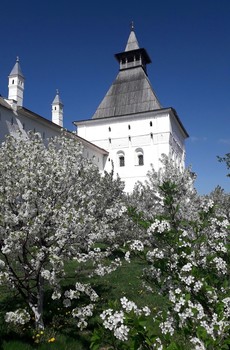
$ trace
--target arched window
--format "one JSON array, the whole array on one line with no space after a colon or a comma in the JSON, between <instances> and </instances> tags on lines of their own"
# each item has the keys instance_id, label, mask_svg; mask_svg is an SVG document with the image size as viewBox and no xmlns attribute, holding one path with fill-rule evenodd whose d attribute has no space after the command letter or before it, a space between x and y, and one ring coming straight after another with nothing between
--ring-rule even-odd
<instances>
[{"instance_id":1,"label":"arched window","mask_svg":"<svg viewBox=\"0 0 230 350\"><path fill-rule=\"evenodd\" d=\"M144 164L144 154L142 149L141 148L137 148L135 152L136 152L136 165L141 166L145 165Z\"/></svg>"},{"instance_id":2,"label":"arched window","mask_svg":"<svg viewBox=\"0 0 230 350\"><path fill-rule=\"evenodd\" d=\"M125 155L123 151L120 151L117 153L118 157L118 163L119 167L124 167L125 165Z\"/></svg>"}]
</instances>

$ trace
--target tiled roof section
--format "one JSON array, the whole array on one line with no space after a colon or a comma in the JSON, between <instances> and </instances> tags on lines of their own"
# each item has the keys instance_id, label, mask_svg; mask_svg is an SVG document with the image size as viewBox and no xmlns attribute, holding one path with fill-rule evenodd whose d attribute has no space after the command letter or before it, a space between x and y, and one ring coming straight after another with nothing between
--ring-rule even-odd
<instances>
[{"instance_id":1,"label":"tiled roof section","mask_svg":"<svg viewBox=\"0 0 230 350\"><path fill-rule=\"evenodd\" d=\"M8 103L4 100L5 99L0 96L0 105L8 109L12 109L12 108L9 103Z\"/></svg>"},{"instance_id":2,"label":"tiled roof section","mask_svg":"<svg viewBox=\"0 0 230 350\"><path fill-rule=\"evenodd\" d=\"M157 109L162 108L152 88L148 78L141 66L131 69L121 70L118 74L114 82L108 91L92 118L94 119L101 118L124 115L148 111Z\"/></svg>"},{"instance_id":3,"label":"tiled roof section","mask_svg":"<svg viewBox=\"0 0 230 350\"><path fill-rule=\"evenodd\" d=\"M135 34L134 30L131 30L127 43L125 50L126 51L130 51L134 50L139 49L139 45Z\"/></svg>"},{"instance_id":4,"label":"tiled roof section","mask_svg":"<svg viewBox=\"0 0 230 350\"><path fill-rule=\"evenodd\" d=\"M21 69L19 62L19 57L17 57L16 62L9 76L13 76L18 75L22 77L23 79L24 77L24 76Z\"/></svg>"}]
</instances>

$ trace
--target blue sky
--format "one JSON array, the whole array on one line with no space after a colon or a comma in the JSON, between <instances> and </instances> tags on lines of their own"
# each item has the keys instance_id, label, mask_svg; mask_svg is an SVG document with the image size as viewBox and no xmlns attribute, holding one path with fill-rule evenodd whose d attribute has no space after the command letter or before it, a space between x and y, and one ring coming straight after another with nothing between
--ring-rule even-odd
<instances>
[{"instance_id":1,"label":"blue sky","mask_svg":"<svg viewBox=\"0 0 230 350\"><path fill-rule=\"evenodd\" d=\"M148 66L148 75L152 85L163 107L174 107L190 136L186 143L186 163L197 174L196 187L200 194L211 192L218 184L228 192L230 191L230 179L226 177L227 171L225 164L217 162L217 155L224 155L230 151L230 0L145 0L141 1L119 0L114 1L104 0L91 1L61 0L57 1L11 0L1 4L0 94L7 97L8 76L18 56L25 78L24 106L29 109L51 120L51 105L58 87L64 106L64 126L70 130L74 130L73 121L80 119L90 119L94 112L117 75L119 67L113 55L124 50L130 31L130 22L134 21L136 35L140 46L145 48L151 57L152 64Z\"/></svg>"}]
</instances>

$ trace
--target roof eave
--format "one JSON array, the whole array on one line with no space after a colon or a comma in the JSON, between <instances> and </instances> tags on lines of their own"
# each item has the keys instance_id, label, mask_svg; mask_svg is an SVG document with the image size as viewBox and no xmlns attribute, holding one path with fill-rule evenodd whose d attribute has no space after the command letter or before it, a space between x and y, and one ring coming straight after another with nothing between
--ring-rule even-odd
<instances>
[{"instance_id":1,"label":"roof eave","mask_svg":"<svg viewBox=\"0 0 230 350\"><path fill-rule=\"evenodd\" d=\"M128 56L132 57L136 54L141 53L145 59L146 64L151 63L151 60L147 52L144 48L140 48L140 49L131 50L129 51L125 51L118 53L114 55L118 62L123 58L130 57Z\"/></svg>"},{"instance_id":2,"label":"roof eave","mask_svg":"<svg viewBox=\"0 0 230 350\"><path fill-rule=\"evenodd\" d=\"M189 138L189 135L182 123L176 111L173 107L169 107L172 112L176 118L177 121L185 135L186 138Z\"/></svg>"}]
</instances>

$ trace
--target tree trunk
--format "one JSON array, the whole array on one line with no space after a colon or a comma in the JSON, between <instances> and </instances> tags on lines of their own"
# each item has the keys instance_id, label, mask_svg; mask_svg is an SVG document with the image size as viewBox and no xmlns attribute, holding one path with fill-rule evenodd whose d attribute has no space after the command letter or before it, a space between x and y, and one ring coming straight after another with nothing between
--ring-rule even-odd
<instances>
[{"instance_id":1,"label":"tree trunk","mask_svg":"<svg viewBox=\"0 0 230 350\"><path fill-rule=\"evenodd\" d=\"M43 330L44 328L43 313L44 295L44 278L40 276L39 277L37 292L37 304L31 303L28 304L30 305L32 312L33 310L35 321L35 328L38 330Z\"/></svg>"}]
</instances>

